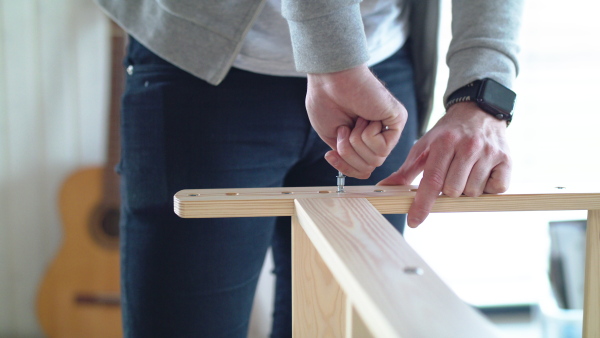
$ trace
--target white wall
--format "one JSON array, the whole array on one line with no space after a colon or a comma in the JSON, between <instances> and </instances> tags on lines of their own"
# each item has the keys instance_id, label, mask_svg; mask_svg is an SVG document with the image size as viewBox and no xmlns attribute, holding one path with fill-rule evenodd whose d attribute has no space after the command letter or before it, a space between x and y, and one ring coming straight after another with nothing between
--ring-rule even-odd
<instances>
[{"instance_id":1,"label":"white wall","mask_svg":"<svg viewBox=\"0 0 600 338\"><path fill-rule=\"evenodd\" d=\"M0 336L41 336L35 315L35 300L38 284L45 268L57 251L62 233L57 206L57 194L62 181L69 173L83 166L101 165L104 159L105 130L107 111L107 94L109 27L107 19L91 1L71 0L0 0Z\"/></svg>"}]
</instances>

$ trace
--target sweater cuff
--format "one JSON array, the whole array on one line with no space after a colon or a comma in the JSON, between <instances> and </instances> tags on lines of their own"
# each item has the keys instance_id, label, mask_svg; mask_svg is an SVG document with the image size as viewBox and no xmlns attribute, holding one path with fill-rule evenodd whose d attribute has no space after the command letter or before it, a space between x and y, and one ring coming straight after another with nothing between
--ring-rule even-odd
<instances>
[{"instance_id":1,"label":"sweater cuff","mask_svg":"<svg viewBox=\"0 0 600 338\"><path fill-rule=\"evenodd\" d=\"M448 85L443 97L444 105L447 100L448 96L458 89L476 80L486 78L490 78L495 80L507 87L511 88L514 80L518 72L517 63L515 59L507 54L497 50L488 48L480 48L475 47L461 50L454 53L449 57L447 61L450 71L449 76Z\"/></svg>"},{"instance_id":2,"label":"sweater cuff","mask_svg":"<svg viewBox=\"0 0 600 338\"><path fill-rule=\"evenodd\" d=\"M295 62L297 71L309 73L327 73L340 71L358 66L368 61L369 57L359 4L353 4L330 14L301 21L288 20L292 41Z\"/></svg>"}]
</instances>

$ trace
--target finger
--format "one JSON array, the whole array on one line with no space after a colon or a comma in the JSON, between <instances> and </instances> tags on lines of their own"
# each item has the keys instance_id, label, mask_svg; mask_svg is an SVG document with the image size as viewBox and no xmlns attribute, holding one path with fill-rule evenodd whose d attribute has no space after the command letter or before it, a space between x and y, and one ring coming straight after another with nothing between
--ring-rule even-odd
<instances>
[{"instance_id":1,"label":"finger","mask_svg":"<svg viewBox=\"0 0 600 338\"><path fill-rule=\"evenodd\" d=\"M364 173L360 172L347 163L335 150L330 150L325 155L325 160L333 167L347 176L352 177L363 178L364 174ZM364 178L369 178L370 174L365 176Z\"/></svg>"},{"instance_id":2,"label":"finger","mask_svg":"<svg viewBox=\"0 0 600 338\"><path fill-rule=\"evenodd\" d=\"M416 193L414 201L409 210L407 218L407 222L410 227L416 227L423 222L430 212L437 198L442 190L450 164L454 156L453 148L445 144L441 144L433 147L425 165L423 177Z\"/></svg>"},{"instance_id":3,"label":"finger","mask_svg":"<svg viewBox=\"0 0 600 338\"><path fill-rule=\"evenodd\" d=\"M473 180L471 183L475 185L478 183L482 183L482 179L488 179L484 175L488 175L491 168L484 165L487 162L480 162L475 176L470 176L478 159L481 155L482 146L480 141L474 139L460 143L455 150L456 155L454 157L450 165L442 191L446 195L452 197L458 197L464 192L469 180ZM484 173L487 168L488 172L484 174Z\"/></svg>"},{"instance_id":4,"label":"finger","mask_svg":"<svg viewBox=\"0 0 600 338\"><path fill-rule=\"evenodd\" d=\"M373 152L363 141L366 130L370 124L370 122L364 119L359 117L356 122L355 126L350 135L349 140L351 145L357 154L368 164L374 167L378 167L383 164L387 156L388 155L378 155Z\"/></svg>"},{"instance_id":5,"label":"finger","mask_svg":"<svg viewBox=\"0 0 600 338\"><path fill-rule=\"evenodd\" d=\"M337 154L341 160L339 165L349 166L345 170L341 170L345 175L363 179L368 178L375 167L366 162L355 150L350 142L350 129L346 126L342 126L338 128Z\"/></svg>"},{"instance_id":6,"label":"finger","mask_svg":"<svg viewBox=\"0 0 600 338\"><path fill-rule=\"evenodd\" d=\"M417 142L410 151L403 165L395 172L377 184L378 185L407 185L412 183L413 181L423 170L429 154L429 147L424 146L425 143L421 143Z\"/></svg>"},{"instance_id":7,"label":"finger","mask_svg":"<svg viewBox=\"0 0 600 338\"><path fill-rule=\"evenodd\" d=\"M510 184L511 170L511 165L509 161L503 161L493 169L484 189L484 193L502 193L507 191Z\"/></svg>"},{"instance_id":8,"label":"finger","mask_svg":"<svg viewBox=\"0 0 600 338\"><path fill-rule=\"evenodd\" d=\"M476 162L472 169L468 179L464 188L464 194L471 197L475 197L480 196L483 192L489 178L490 178L491 167L491 162L481 159L480 161Z\"/></svg>"},{"instance_id":9,"label":"finger","mask_svg":"<svg viewBox=\"0 0 600 338\"><path fill-rule=\"evenodd\" d=\"M380 121L370 121L361 135L363 143L375 154L379 156L387 157L395 147L401 135L402 129L398 129L393 126L384 126Z\"/></svg>"}]
</instances>

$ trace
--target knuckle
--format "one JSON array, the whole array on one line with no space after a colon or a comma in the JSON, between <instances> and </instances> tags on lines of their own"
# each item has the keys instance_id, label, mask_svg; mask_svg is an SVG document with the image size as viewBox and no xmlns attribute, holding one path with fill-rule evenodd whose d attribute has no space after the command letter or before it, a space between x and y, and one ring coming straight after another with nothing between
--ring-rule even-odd
<instances>
[{"instance_id":1,"label":"knuckle","mask_svg":"<svg viewBox=\"0 0 600 338\"><path fill-rule=\"evenodd\" d=\"M374 147L372 150L375 156L379 157L383 157L384 159L389 155L390 151L384 147Z\"/></svg>"},{"instance_id":2,"label":"knuckle","mask_svg":"<svg viewBox=\"0 0 600 338\"><path fill-rule=\"evenodd\" d=\"M355 177L361 179L367 179L371 176L371 172L373 171L369 171L367 172L362 172L358 173Z\"/></svg>"},{"instance_id":3,"label":"knuckle","mask_svg":"<svg viewBox=\"0 0 600 338\"><path fill-rule=\"evenodd\" d=\"M485 189L487 193L502 193L507 191L508 189L508 183L497 180L494 180L489 182Z\"/></svg>"},{"instance_id":4,"label":"knuckle","mask_svg":"<svg viewBox=\"0 0 600 338\"><path fill-rule=\"evenodd\" d=\"M473 197L477 197L481 195L482 193L483 192L476 188L471 188L467 187L466 189L465 187L464 193L466 196Z\"/></svg>"},{"instance_id":5,"label":"knuckle","mask_svg":"<svg viewBox=\"0 0 600 338\"><path fill-rule=\"evenodd\" d=\"M444 185L445 178L444 176L441 172L437 170L434 170L427 173L427 180L430 185L435 189L439 191L441 191L441 190Z\"/></svg>"},{"instance_id":6,"label":"knuckle","mask_svg":"<svg viewBox=\"0 0 600 338\"><path fill-rule=\"evenodd\" d=\"M484 149L485 153L486 152L490 150L489 146L484 148L483 141L477 138L472 137L465 140L464 140L463 144L463 148L466 154L470 157L474 156L478 154Z\"/></svg>"},{"instance_id":7,"label":"knuckle","mask_svg":"<svg viewBox=\"0 0 600 338\"><path fill-rule=\"evenodd\" d=\"M439 137L439 142L443 145L447 145L454 144L458 141L459 137L457 133L451 130L447 130L443 132L442 132L440 136Z\"/></svg>"},{"instance_id":8,"label":"knuckle","mask_svg":"<svg viewBox=\"0 0 600 338\"><path fill-rule=\"evenodd\" d=\"M374 168L379 167L385 162L386 158L387 157L381 156L380 157L376 157L374 164Z\"/></svg>"},{"instance_id":9,"label":"knuckle","mask_svg":"<svg viewBox=\"0 0 600 338\"><path fill-rule=\"evenodd\" d=\"M462 193L460 190L455 187L447 187L445 186L442 191L443 194L454 198L459 197Z\"/></svg>"}]
</instances>

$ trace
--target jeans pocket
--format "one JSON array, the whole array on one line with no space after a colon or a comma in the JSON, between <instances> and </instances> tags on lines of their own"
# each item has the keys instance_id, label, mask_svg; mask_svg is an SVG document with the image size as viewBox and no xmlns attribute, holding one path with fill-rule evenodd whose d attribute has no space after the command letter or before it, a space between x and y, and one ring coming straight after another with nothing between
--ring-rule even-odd
<instances>
[{"instance_id":1,"label":"jeans pocket","mask_svg":"<svg viewBox=\"0 0 600 338\"><path fill-rule=\"evenodd\" d=\"M126 87L122 101L121 128L121 160L119 167L122 179L122 190L123 204L129 211L146 210L161 207L169 207L172 201L172 197L168 191L167 172L167 158L165 146L165 121L164 112L165 98L160 86L148 85L152 77L150 72L146 75L140 74L128 75Z\"/></svg>"}]
</instances>

